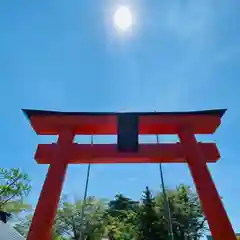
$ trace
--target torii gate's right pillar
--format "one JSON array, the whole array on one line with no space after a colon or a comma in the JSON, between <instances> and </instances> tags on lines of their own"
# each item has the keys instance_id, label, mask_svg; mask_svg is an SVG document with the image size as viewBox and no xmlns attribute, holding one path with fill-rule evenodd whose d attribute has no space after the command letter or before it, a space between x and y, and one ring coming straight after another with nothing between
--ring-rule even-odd
<instances>
[{"instance_id":1,"label":"torii gate's right pillar","mask_svg":"<svg viewBox=\"0 0 240 240\"><path fill-rule=\"evenodd\" d=\"M195 136L187 126L181 128L179 132L179 136L180 140L185 152L188 165L192 175L199 197L201 201L202 207L206 217L214 240L237 240L233 230L230 222L214 183L212 179L211 175L206 164L205 157L202 153L196 140Z\"/></svg>"}]
</instances>

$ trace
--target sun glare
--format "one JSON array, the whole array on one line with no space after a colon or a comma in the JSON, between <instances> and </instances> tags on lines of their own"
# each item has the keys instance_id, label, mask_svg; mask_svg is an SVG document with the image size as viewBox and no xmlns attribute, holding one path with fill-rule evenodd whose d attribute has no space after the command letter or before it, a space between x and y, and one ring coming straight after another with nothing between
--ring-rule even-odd
<instances>
[{"instance_id":1,"label":"sun glare","mask_svg":"<svg viewBox=\"0 0 240 240\"><path fill-rule=\"evenodd\" d=\"M123 31L124 31L128 30L130 26L131 26L133 21L132 20L132 14L129 8L124 6L120 7L119 7L116 11L113 18L114 19L114 23L117 27L119 29Z\"/></svg>"}]
</instances>

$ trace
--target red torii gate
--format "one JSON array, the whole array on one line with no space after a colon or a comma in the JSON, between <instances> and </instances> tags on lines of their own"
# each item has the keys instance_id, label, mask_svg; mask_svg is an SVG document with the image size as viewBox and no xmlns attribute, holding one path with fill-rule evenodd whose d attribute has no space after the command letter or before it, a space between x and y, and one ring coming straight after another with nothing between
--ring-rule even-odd
<instances>
[{"instance_id":1,"label":"red torii gate","mask_svg":"<svg viewBox=\"0 0 240 240\"><path fill-rule=\"evenodd\" d=\"M39 144L35 156L37 163L42 164L50 164L48 172L39 199L28 235L27 240L51 240L52 236L52 228L68 164L99 163L182 163L187 162L196 186L199 197L213 237L216 240L237 240L232 227L207 167L207 162L216 162L220 157L217 147L214 143L198 143L194 134L213 134L221 122L221 118L224 114L226 110L214 110L191 112L170 112L164 113L160 112L152 113L103 113L71 112L62 112L31 110L23 110L30 121L33 128L38 135L59 135L57 143L51 144ZM115 134L119 137L117 144L99 144L95 145L85 144L80 145L73 142L74 136L78 134L87 135L108 135ZM178 134L181 143L167 144L138 144L138 134Z\"/></svg>"}]
</instances>

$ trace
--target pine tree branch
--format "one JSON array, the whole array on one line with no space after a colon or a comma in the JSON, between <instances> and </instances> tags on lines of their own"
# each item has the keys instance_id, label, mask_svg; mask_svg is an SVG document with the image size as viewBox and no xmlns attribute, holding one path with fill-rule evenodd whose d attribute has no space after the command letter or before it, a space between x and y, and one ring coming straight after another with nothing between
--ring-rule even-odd
<instances>
[{"instance_id":1,"label":"pine tree branch","mask_svg":"<svg viewBox=\"0 0 240 240\"><path fill-rule=\"evenodd\" d=\"M202 229L207 219L205 218L207 217L205 217L200 224L196 229L196 233L201 229Z\"/></svg>"}]
</instances>

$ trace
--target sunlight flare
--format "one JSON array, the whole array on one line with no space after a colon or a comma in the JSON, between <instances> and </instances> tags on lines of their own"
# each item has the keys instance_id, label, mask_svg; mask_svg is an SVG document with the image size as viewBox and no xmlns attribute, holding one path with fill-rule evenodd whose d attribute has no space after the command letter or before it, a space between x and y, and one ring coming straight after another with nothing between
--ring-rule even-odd
<instances>
[{"instance_id":1,"label":"sunlight flare","mask_svg":"<svg viewBox=\"0 0 240 240\"><path fill-rule=\"evenodd\" d=\"M120 6L116 11L113 18L115 26L122 31L127 31L132 24L133 23L132 14L129 8L125 6Z\"/></svg>"}]
</instances>

